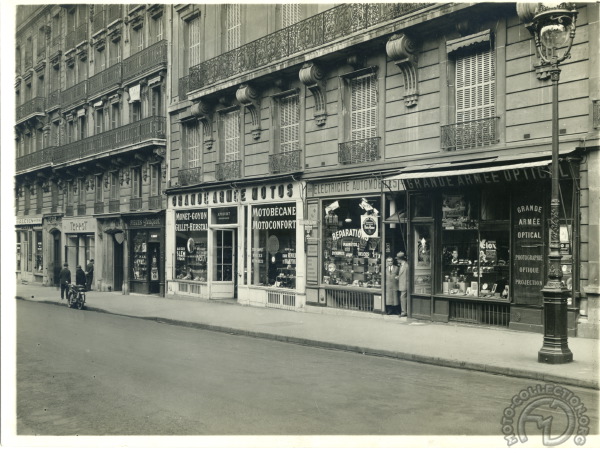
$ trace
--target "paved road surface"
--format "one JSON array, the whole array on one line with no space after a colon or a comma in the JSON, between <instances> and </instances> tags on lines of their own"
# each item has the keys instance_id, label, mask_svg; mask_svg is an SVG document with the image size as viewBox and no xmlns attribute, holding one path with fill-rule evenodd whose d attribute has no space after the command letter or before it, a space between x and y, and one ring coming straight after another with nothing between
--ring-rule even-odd
<instances>
[{"instance_id":1,"label":"paved road surface","mask_svg":"<svg viewBox=\"0 0 600 453\"><path fill-rule=\"evenodd\" d=\"M506 446L500 430L502 412L514 394L536 382L526 380L289 344L163 324L150 321L19 300L17 310L17 368L18 374L17 427L19 435L445 435L490 435L490 446ZM593 427L598 426L598 391L571 388L585 404Z\"/></svg>"}]
</instances>

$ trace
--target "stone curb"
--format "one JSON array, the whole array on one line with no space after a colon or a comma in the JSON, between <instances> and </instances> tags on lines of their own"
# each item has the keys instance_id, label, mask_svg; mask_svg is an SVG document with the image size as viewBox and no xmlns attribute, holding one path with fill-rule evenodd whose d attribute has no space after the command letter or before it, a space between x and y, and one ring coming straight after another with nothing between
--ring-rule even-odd
<instances>
[{"instance_id":1,"label":"stone curb","mask_svg":"<svg viewBox=\"0 0 600 453\"><path fill-rule=\"evenodd\" d=\"M431 365L440 366L512 377L530 379L596 390L600 390L600 386L598 381L580 379L569 377L558 376L547 373L501 366L467 362L458 360L400 352L343 344L311 339L274 334L224 326L165 318L117 313L104 309L86 306L85 310L151 321L165 324L257 338L325 349L346 351L366 355L385 357ZM39 299L33 301L54 305L66 306L66 303ZM17 299L30 301L22 296L16 296Z\"/></svg>"}]
</instances>

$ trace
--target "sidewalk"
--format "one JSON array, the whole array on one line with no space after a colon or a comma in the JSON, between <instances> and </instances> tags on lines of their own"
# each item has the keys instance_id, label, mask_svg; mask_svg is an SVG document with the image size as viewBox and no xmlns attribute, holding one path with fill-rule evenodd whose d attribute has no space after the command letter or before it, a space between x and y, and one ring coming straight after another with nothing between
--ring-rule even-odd
<instances>
[{"instance_id":1,"label":"sidewalk","mask_svg":"<svg viewBox=\"0 0 600 453\"><path fill-rule=\"evenodd\" d=\"M156 296L134 295L124 296L118 293L92 291L87 294L86 309L164 322L179 325L308 345L390 357L431 364L557 383L565 385L599 389L598 372L598 340L581 338L569 338L569 347L575 356L572 364L550 365L537 362L537 354L542 345L542 335L496 328L425 322L410 319L375 315L357 316L354 312L316 313L244 306L239 304L188 298L161 298ZM53 287L18 284L17 299L67 305L60 298L60 291Z\"/></svg>"}]
</instances>

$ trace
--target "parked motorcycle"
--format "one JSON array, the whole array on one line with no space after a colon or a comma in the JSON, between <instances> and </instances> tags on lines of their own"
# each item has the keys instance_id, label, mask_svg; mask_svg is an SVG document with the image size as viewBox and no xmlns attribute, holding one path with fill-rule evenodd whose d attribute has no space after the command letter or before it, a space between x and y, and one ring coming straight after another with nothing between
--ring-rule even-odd
<instances>
[{"instance_id":1,"label":"parked motorcycle","mask_svg":"<svg viewBox=\"0 0 600 453\"><path fill-rule=\"evenodd\" d=\"M84 285L78 285L72 284L69 286L68 307L70 308L83 309L86 301L86 296L85 291L86 289Z\"/></svg>"}]
</instances>

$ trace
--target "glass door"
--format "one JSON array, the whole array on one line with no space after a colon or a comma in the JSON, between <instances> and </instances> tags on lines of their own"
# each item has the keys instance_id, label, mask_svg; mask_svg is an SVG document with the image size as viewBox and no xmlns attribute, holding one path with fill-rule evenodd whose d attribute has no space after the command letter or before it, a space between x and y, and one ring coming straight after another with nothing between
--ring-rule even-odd
<instances>
[{"instance_id":1,"label":"glass door","mask_svg":"<svg viewBox=\"0 0 600 453\"><path fill-rule=\"evenodd\" d=\"M236 266L235 243L235 229L220 229L213 231L215 235L213 245L213 280L211 293L211 297L218 298L231 298L235 297L236 289L235 272Z\"/></svg>"}]
</instances>

